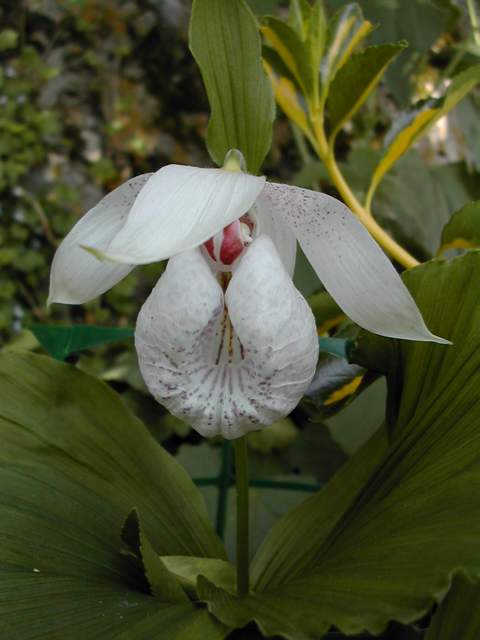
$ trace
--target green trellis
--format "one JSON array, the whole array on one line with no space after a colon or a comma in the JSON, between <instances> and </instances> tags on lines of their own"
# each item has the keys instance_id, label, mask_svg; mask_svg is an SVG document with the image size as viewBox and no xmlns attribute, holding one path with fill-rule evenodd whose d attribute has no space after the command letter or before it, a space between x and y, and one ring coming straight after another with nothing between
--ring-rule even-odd
<instances>
[{"instance_id":1,"label":"green trellis","mask_svg":"<svg viewBox=\"0 0 480 640\"><path fill-rule=\"evenodd\" d=\"M224 441L222 447L222 456L219 474L214 477L206 477L194 478L195 484L200 487L205 486L215 486L218 490L215 527L217 533L223 540L225 529L227 511L228 497L228 493L231 487L235 486L235 481L233 465L233 451L231 441ZM258 478L251 478L248 486L263 489L277 489L308 492L315 492L320 488L320 484L314 483L273 480Z\"/></svg>"}]
</instances>

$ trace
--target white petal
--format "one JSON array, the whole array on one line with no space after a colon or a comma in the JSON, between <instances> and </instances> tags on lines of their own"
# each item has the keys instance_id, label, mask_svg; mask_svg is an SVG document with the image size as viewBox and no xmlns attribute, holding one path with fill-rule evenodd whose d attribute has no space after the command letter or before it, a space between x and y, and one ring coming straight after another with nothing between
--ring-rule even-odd
<instances>
[{"instance_id":1,"label":"white petal","mask_svg":"<svg viewBox=\"0 0 480 640\"><path fill-rule=\"evenodd\" d=\"M118 264L100 261L84 249L82 245L94 245L101 250L105 249L124 224L127 216L139 192L152 174L144 174L129 180L107 195L93 208L86 213L75 225L59 246L55 254L51 268L48 304L55 302L69 304L80 304L88 301L105 292L126 276L133 269L132 265Z\"/></svg>"},{"instance_id":2,"label":"white petal","mask_svg":"<svg viewBox=\"0 0 480 640\"><path fill-rule=\"evenodd\" d=\"M313 377L318 354L318 343L313 316L305 301L296 290L284 269L271 241L263 235L253 242L240 262L228 287L226 297L229 313L236 335L230 334L225 312L224 294L200 250L193 250L172 258L154 290L142 308L137 321L135 341L141 372L151 393L176 416L188 422L201 434L208 437L220 434L230 439L273 422L289 413L296 405Z\"/></svg>"},{"instance_id":3,"label":"white petal","mask_svg":"<svg viewBox=\"0 0 480 640\"><path fill-rule=\"evenodd\" d=\"M270 207L274 214L280 216L291 226L303 250L325 287L348 316L362 327L377 334L397 338L447 343L449 342L432 334L428 329L415 302L391 263L364 227L341 202L327 195L286 185L267 184L260 198L263 206Z\"/></svg>"},{"instance_id":4,"label":"white petal","mask_svg":"<svg viewBox=\"0 0 480 640\"><path fill-rule=\"evenodd\" d=\"M275 216L270 206L265 206L265 198L258 198L253 207L252 210L258 226L258 235L264 234L268 236L272 239L281 258L284 266L289 275L293 277L295 267L297 244L296 238L291 229L280 216Z\"/></svg>"},{"instance_id":5,"label":"white petal","mask_svg":"<svg viewBox=\"0 0 480 640\"><path fill-rule=\"evenodd\" d=\"M264 186L265 178L252 176L242 172L234 172L221 169L207 169L175 165L168 165L155 173L137 199L125 225L112 242L106 253L111 258L117 261L144 264L164 259L200 245L249 210Z\"/></svg>"}]
</instances>

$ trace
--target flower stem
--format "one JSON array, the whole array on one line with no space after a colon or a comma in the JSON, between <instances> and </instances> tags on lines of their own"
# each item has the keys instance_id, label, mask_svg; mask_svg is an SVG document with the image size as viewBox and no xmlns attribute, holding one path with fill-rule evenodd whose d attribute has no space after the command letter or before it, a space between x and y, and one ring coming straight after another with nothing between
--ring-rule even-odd
<instances>
[{"instance_id":1,"label":"flower stem","mask_svg":"<svg viewBox=\"0 0 480 640\"><path fill-rule=\"evenodd\" d=\"M222 460L219 478L215 478L215 483L218 484L218 495L216 521L216 531L220 538L224 538L227 510L227 503L230 484L231 480L232 462L232 452L231 441L227 440L224 440L222 448Z\"/></svg>"},{"instance_id":2,"label":"flower stem","mask_svg":"<svg viewBox=\"0 0 480 640\"><path fill-rule=\"evenodd\" d=\"M237 596L242 596L249 593L249 495L248 472L248 456L246 435L234 441L235 453L235 468L237 499Z\"/></svg>"},{"instance_id":3,"label":"flower stem","mask_svg":"<svg viewBox=\"0 0 480 640\"><path fill-rule=\"evenodd\" d=\"M377 222L373 217L369 209L361 204L353 193L345 179L336 162L332 147L328 144L323 127L320 120L312 117L317 145L316 148L317 153L325 165L331 179L344 201L347 205L364 225L373 237L387 253L406 269L416 266L420 263L390 236Z\"/></svg>"}]
</instances>

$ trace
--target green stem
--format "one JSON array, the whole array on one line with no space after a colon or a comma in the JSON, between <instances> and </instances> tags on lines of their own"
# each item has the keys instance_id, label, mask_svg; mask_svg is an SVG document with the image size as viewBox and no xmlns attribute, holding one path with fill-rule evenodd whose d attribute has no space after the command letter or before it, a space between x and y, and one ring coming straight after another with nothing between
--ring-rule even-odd
<instances>
[{"instance_id":1,"label":"green stem","mask_svg":"<svg viewBox=\"0 0 480 640\"><path fill-rule=\"evenodd\" d=\"M365 208L357 199L339 168L336 162L334 154L333 146L328 144L323 127L323 120L320 116L312 119L317 143L316 149L319 156L326 168L332 181L346 204L364 225L373 237L391 257L395 259L398 263L407 268L416 266L420 263L412 256L389 235L376 221L371 213L369 203Z\"/></svg>"},{"instance_id":2,"label":"green stem","mask_svg":"<svg viewBox=\"0 0 480 640\"><path fill-rule=\"evenodd\" d=\"M235 451L235 469L237 496L237 593L239 597L249 593L249 495L248 472L248 456L246 435L234 441Z\"/></svg>"},{"instance_id":3,"label":"green stem","mask_svg":"<svg viewBox=\"0 0 480 640\"><path fill-rule=\"evenodd\" d=\"M232 451L231 442L227 440L224 440L222 448L222 459L220 473L218 480L218 494L216 518L216 531L220 538L223 539L225 530L228 493L231 481ZM214 479L214 483L217 484L217 479ZM202 484L206 484L204 481Z\"/></svg>"}]
</instances>

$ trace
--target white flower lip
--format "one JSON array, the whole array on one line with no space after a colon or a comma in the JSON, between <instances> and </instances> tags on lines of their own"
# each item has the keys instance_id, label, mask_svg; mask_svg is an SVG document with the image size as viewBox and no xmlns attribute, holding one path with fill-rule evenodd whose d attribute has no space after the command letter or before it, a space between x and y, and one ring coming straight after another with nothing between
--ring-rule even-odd
<instances>
[{"instance_id":1,"label":"white flower lip","mask_svg":"<svg viewBox=\"0 0 480 640\"><path fill-rule=\"evenodd\" d=\"M230 440L286 416L297 405L314 374L318 355L318 341L314 319L309 306L293 285L270 238L263 235L254 241L234 272L225 295L200 250L196 249L177 255L169 261L166 271L143 306L137 320L135 343L142 375L151 393L175 415L191 424L198 432L207 437L221 435ZM233 337L225 325L226 308L234 333Z\"/></svg>"}]
</instances>

